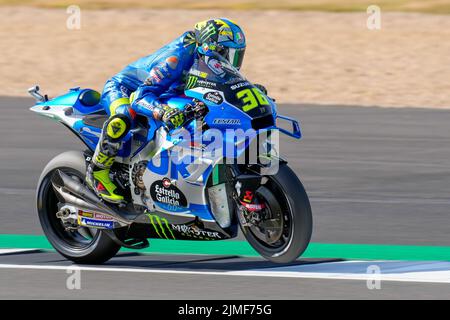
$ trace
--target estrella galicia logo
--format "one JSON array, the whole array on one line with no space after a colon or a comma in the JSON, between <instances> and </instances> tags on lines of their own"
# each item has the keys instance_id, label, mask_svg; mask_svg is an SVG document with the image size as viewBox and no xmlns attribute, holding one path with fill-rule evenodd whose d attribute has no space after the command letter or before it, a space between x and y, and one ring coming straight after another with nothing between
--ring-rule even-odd
<instances>
[{"instance_id":1,"label":"estrella galicia logo","mask_svg":"<svg viewBox=\"0 0 450 320\"><path fill-rule=\"evenodd\" d=\"M219 105L223 103L223 98L220 94L220 93L216 91L214 92L206 92L208 93L204 94L203 99L205 100L213 103Z\"/></svg>"},{"instance_id":2,"label":"estrella galicia logo","mask_svg":"<svg viewBox=\"0 0 450 320\"><path fill-rule=\"evenodd\" d=\"M170 179L164 178L165 179L156 181L151 185L150 189L150 193L153 200L160 203L167 204L172 206L181 207L187 207L187 200L183 193L176 187L171 183Z\"/></svg>"}]
</instances>

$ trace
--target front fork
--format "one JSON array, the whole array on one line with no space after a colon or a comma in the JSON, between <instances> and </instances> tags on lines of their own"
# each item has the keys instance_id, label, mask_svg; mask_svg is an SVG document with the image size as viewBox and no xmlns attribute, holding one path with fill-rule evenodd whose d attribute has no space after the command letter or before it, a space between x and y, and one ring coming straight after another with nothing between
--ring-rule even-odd
<instances>
[{"instance_id":1,"label":"front fork","mask_svg":"<svg viewBox=\"0 0 450 320\"><path fill-rule=\"evenodd\" d=\"M241 173L237 166L229 166L230 170L228 172L228 176L234 187L234 191L233 198L237 206L238 218L242 226L249 226L253 225L261 220L260 212L265 208L265 203L259 203L256 193L261 184L263 177L257 173L253 174Z\"/></svg>"}]
</instances>

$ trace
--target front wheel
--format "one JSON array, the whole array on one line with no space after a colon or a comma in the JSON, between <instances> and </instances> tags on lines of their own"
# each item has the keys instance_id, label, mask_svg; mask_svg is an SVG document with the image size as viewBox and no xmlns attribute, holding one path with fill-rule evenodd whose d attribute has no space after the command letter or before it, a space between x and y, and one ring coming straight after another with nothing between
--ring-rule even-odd
<instances>
[{"instance_id":1,"label":"front wheel","mask_svg":"<svg viewBox=\"0 0 450 320\"><path fill-rule=\"evenodd\" d=\"M57 156L48 163L42 173L38 184L37 193L37 206L40 222L45 235L55 250L68 259L76 263L83 264L101 264L116 255L120 248L108 235L100 230L81 227L76 230L66 230L62 222L56 215L60 204L51 183L51 178L56 169L60 170L74 178L83 182L86 168L84 155L80 152L70 151L61 154Z\"/></svg>"},{"instance_id":2,"label":"front wheel","mask_svg":"<svg viewBox=\"0 0 450 320\"><path fill-rule=\"evenodd\" d=\"M312 230L312 217L311 208L307 194L302 184L294 172L285 164L281 164L278 173L267 177L267 182L260 186L255 194L259 203L263 203L265 207L259 214L260 221L249 226L241 227L247 240L254 249L265 258L276 263L288 263L297 259L306 249L310 241Z\"/></svg>"}]
</instances>

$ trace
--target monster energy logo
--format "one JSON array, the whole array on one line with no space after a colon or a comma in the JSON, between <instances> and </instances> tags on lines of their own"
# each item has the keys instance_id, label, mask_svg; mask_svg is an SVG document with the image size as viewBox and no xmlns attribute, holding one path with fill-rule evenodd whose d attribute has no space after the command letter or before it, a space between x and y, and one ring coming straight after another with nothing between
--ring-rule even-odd
<instances>
[{"instance_id":1,"label":"monster energy logo","mask_svg":"<svg viewBox=\"0 0 450 320\"><path fill-rule=\"evenodd\" d=\"M199 77L193 76L189 76L186 86L186 88L187 90L192 88L196 85L198 78Z\"/></svg>"},{"instance_id":2,"label":"monster energy logo","mask_svg":"<svg viewBox=\"0 0 450 320\"><path fill-rule=\"evenodd\" d=\"M167 219L163 218L158 217L160 216L155 215L147 214L154 229L159 238L163 239L161 238L169 239L168 234L172 237L170 238L174 240L176 239L170 228L169 224ZM166 234L166 230L168 231Z\"/></svg>"},{"instance_id":3,"label":"monster energy logo","mask_svg":"<svg viewBox=\"0 0 450 320\"><path fill-rule=\"evenodd\" d=\"M195 43L195 35L194 37L193 33L188 33L184 39L183 40L184 47L187 47Z\"/></svg>"},{"instance_id":4,"label":"monster energy logo","mask_svg":"<svg viewBox=\"0 0 450 320\"><path fill-rule=\"evenodd\" d=\"M200 43L203 42L210 37L216 33L216 29L214 25L213 24L209 24L203 29L200 35L199 40Z\"/></svg>"},{"instance_id":5,"label":"monster energy logo","mask_svg":"<svg viewBox=\"0 0 450 320\"><path fill-rule=\"evenodd\" d=\"M213 231L203 230L199 228L196 226L180 225L176 225L172 224L172 228L176 231L181 233L188 237L203 239L221 239L221 238L218 232Z\"/></svg>"}]
</instances>

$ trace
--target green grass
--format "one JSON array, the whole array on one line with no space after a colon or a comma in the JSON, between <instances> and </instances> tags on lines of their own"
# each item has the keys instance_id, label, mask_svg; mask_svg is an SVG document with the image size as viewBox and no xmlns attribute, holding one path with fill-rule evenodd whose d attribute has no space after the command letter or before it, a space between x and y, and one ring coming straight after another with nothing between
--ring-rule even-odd
<instances>
[{"instance_id":1,"label":"green grass","mask_svg":"<svg viewBox=\"0 0 450 320\"><path fill-rule=\"evenodd\" d=\"M357 260L392 260L415 261L450 261L450 247L438 246L383 245L369 244L333 244L311 243L307 250L302 256L302 258L335 258ZM260 255L254 251L248 243L244 241L182 241L151 239L149 248L137 252L140 252L149 254L153 253L164 254L196 254L219 255L234 255L254 257ZM54 250L44 236L32 235L5 235L0 235L0 248L13 248ZM128 252L133 250L124 249Z\"/></svg>"},{"instance_id":2,"label":"green grass","mask_svg":"<svg viewBox=\"0 0 450 320\"><path fill-rule=\"evenodd\" d=\"M0 0L0 5L20 5L47 8L64 8L70 5L78 5L83 9L140 8L165 9L189 9L193 10L214 9L241 10L282 10L305 11L348 12L365 11L368 6L374 4L380 6L383 11L392 11L415 12L442 14L450 14L450 0L231 0L223 1L199 0L127 0L123 1L117 0L58 0L54 1L50 0Z\"/></svg>"}]
</instances>

